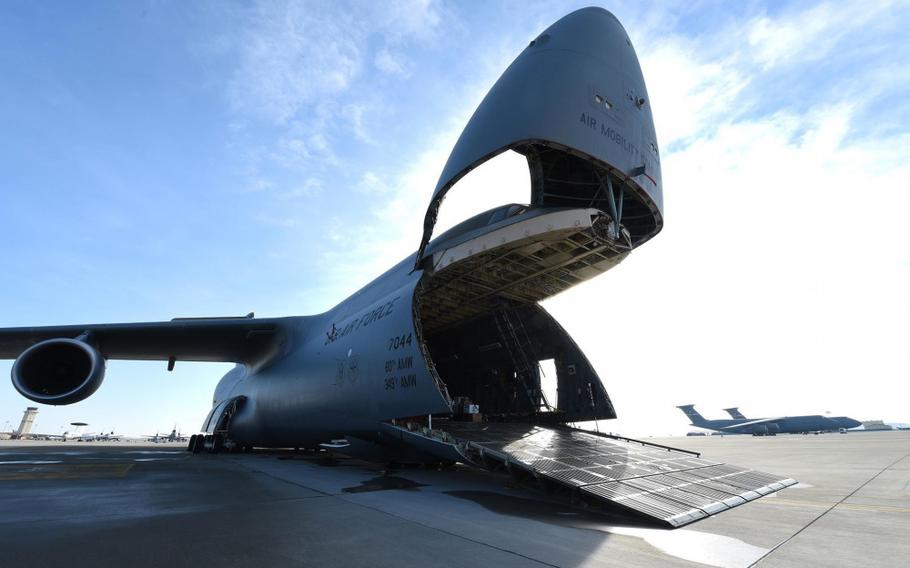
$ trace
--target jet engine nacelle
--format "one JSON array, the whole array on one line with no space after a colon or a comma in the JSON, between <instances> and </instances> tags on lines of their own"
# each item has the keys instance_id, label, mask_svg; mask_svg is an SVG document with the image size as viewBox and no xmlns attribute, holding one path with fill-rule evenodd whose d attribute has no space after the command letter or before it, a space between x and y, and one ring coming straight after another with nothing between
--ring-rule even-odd
<instances>
[{"instance_id":1,"label":"jet engine nacelle","mask_svg":"<svg viewBox=\"0 0 910 568\"><path fill-rule=\"evenodd\" d=\"M102 383L105 371L105 359L97 348L79 339L56 338L43 341L30 347L20 354L12 368L12 382L17 391L25 397L37 403L53 405L63 405L78 402L93 394Z\"/></svg>"}]
</instances>

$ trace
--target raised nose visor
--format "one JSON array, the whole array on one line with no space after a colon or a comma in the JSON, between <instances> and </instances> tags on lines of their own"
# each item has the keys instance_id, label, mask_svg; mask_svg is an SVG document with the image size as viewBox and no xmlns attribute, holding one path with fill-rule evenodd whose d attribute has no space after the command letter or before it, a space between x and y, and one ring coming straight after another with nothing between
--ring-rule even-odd
<instances>
[{"instance_id":1,"label":"raised nose visor","mask_svg":"<svg viewBox=\"0 0 910 568\"><path fill-rule=\"evenodd\" d=\"M625 30L611 13L599 8L586 8L565 16L536 37L501 76L474 113L452 151L437 184L425 217L424 232L417 256L417 264L425 260L424 252L432 234L437 214L444 196L460 178L488 159L510 149L526 156L530 170L532 206L592 207L607 212L627 230L633 247L653 237L662 227L662 186L658 149L648 94L637 58Z\"/></svg>"}]
</instances>

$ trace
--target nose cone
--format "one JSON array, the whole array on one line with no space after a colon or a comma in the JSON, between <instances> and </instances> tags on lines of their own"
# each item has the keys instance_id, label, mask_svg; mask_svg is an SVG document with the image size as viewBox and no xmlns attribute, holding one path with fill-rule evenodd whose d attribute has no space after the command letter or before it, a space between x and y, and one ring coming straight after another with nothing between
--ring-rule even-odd
<instances>
[{"instance_id":1,"label":"nose cone","mask_svg":"<svg viewBox=\"0 0 910 568\"><path fill-rule=\"evenodd\" d=\"M649 99L637 56L623 27L611 13L600 8L584 8L562 18L531 41L490 90L466 126L442 171L425 219L425 231L421 252L431 235L439 205L448 190L469 171L503 151L512 149L527 156L532 175L532 204L562 206L560 199L576 204L595 200L600 183L608 179L626 195L633 246L657 233L662 225L662 187L658 149Z\"/></svg>"},{"instance_id":2,"label":"nose cone","mask_svg":"<svg viewBox=\"0 0 910 568\"><path fill-rule=\"evenodd\" d=\"M839 424L839 427L846 428L854 428L859 426L863 423L854 419L847 417L836 417L832 419Z\"/></svg>"}]
</instances>

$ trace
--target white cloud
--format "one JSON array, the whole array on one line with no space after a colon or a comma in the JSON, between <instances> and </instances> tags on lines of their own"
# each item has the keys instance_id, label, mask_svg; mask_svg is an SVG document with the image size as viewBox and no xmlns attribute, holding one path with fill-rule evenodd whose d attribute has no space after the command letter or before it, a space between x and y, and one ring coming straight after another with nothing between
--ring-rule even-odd
<instances>
[{"instance_id":1,"label":"white cloud","mask_svg":"<svg viewBox=\"0 0 910 568\"><path fill-rule=\"evenodd\" d=\"M378 4L260 2L249 16L249 22L238 39L240 62L230 85L230 97L235 109L284 124L309 105L326 100L349 89L362 72L369 55L371 38L378 37L381 45L398 45L414 40L426 41L433 37L441 20L441 10L434 1L400 1ZM407 60L383 46L376 57L376 64L388 72L404 73L407 69Z\"/></svg>"},{"instance_id":2,"label":"white cloud","mask_svg":"<svg viewBox=\"0 0 910 568\"><path fill-rule=\"evenodd\" d=\"M891 24L885 13L892 3L884 1L865 4L845 5L824 3L808 7L802 4L773 18L763 15L744 22L736 20L720 30L693 37L663 33L658 41L643 42L638 51L652 101L658 138L664 151L679 142L686 143L690 137L705 135L706 131L747 114L762 102L759 95L782 98L784 93L764 91L762 82L773 73L791 72L800 65L817 64L823 57L841 60L862 50L875 53L869 39L884 33ZM842 81L842 98L867 96L900 83L899 76L908 77L910 67L880 69L876 58L866 57L870 60L856 81ZM836 97L834 93L817 90L815 96ZM802 76L817 67L794 73ZM795 76L792 83L799 84L801 77Z\"/></svg>"},{"instance_id":3,"label":"white cloud","mask_svg":"<svg viewBox=\"0 0 910 568\"><path fill-rule=\"evenodd\" d=\"M813 61L829 56L834 48L851 32L868 28L870 22L880 18L883 12L894 4L889 1L854 3L823 3L795 13L787 12L773 19L766 16L758 18L749 25L746 35L753 58L765 68L797 61Z\"/></svg>"},{"instance_id":4,"label":"white cloud","mask_svg":"<svg viewBox=\"0 0 910 568\"><path fill-rule=\"evenodd\" d=\"M257 151L246 153L248 176L260 176L263 169L276 168L298 172L322 171L341 166L341 156L352 151L338 145L340 139L350 142L350 133L357 141L370 145L376 145L369 119L382 115L383 106L370 96L375 86L374 66L384 73L408 78L414 66L404 54L407 49L434 41L444 12L437 2L418 0L401 0L379 4L351 2L302 3L259 1L240 22L241 31L233 38L239 61L228 86L228 93L235 116L231 121L232 145L241 147L250 140L256 139Z\"/></svg>"},{"instance_id":5,"label":"white cloud","mask_svg":"<svg viewBox=\"0 0 910 568\"><path fill-rule=\"evenodd\" d=\"M410 60L402 54L388 49L382 49L376 55L374 62L375 66L381 71L390 75L396 75L405 78L411 77L413 65Z\"/></svg>"},{"instance_id":6,"label":"white cloud","mask_svg":"<svg viewBox=\"0 0 910 568\"><path fill-rule=\"evenodd\" d=\"M277 143L277 151L273 156L278 162L293 163L297 163L310 158L312 154L306 141L302 138L288 137L282 137Z\"/></svg>"},{"instance_id":7,"label":"white cloud","mask_svg":"<svg viewBox=\"0 0 910 568\"><path fill-rule=\"evenodd\" d=\"M274 183L268 179L262 178L254 178L248 186L246 191L253 192L262 192L270 190L274 188Z\"/></svg>"},{"instance_id":8,"label":"white cloud","mask_svg":"<svg viewBox=\"0 0 910 568\"><path fill-rule=\"evenodd\" d=\"M663 148L701 133L705 127L714 127L718 121L728 118L732 103L749 83L749 79L735 65L735 59L731 57L706 60L702 58L697 46L689 40L678 37L671 37L647 46L641 53L641 63L645 75L654 115L658 138Z\"/></svg>"},{"instance_id":9,"label":"white cloud","mask_svg":"<svg viewBox=\"0 0 910 568\"><path fill-rule=\"evenodd\" d=\"M355 189L360 193L369 195L386 194L392 190L381 177L372 171L367 171L362 176Z\"/></svg>"},{"instance_id":10,"label":"white cloud","mask_svg":"<svg viewBox=\"0 0 910 568\"><path fill-rule=\"evenodd\" d=\"M375 144L373 137L369 134L368 129L365 123L365 117L370 109L367 104L355 104L351 103L344 106L342 110L343 115L350 125L352 131L357 139L368 144Z\"/></svg>"},{"instance_id":11,"label":"white cloud","mask_svg":"<svg viewBox=\"0 0 910 568\"><path fill-rule=\"evenodd\" d=\"M284 193L282 197L291 198L308 198L320 194L325 190L325 186L322 180L318 178L310 177L300 184L289 191Z\"/></svg>"},{"instance_id":12,"label":"white cloud","mask_svg":"<svg viewBox=\"0 0 910 568\"><path fill-rule=\"evenodd\" d=\"M326 125L333 120L338 105L330 103L321 103L315 107L313 115L310 120L295 120L288 123L282 133L274 143L273 148L268 156L275 164L288 169L311 169L307 166L314 161L325 164L338 164L338 158L328 136Z\"/></svg>"},{"instance_id":13,"label":"white cloud","mask_svg":"<svg viewBox=\"0 0 910 568\"><path fill-rule=\"evenodd\" d=\"M350 14L339 11L328 17L308 4L290 3L260 3L254 13L251 25L242 35L241 61L231 85L231 99L238 110L284 122L294 116L300 108L345 89L361 68L364 48L362 27L358 26Z\"/></svg>"},{"instance_id":14,"label":"white cloud","mask_svg":"<svg viewBox=\"0 0 910 568\"><path fill-rule=\"evenodd\" d=\"M303 221L299 217L293 216L278 216L265 213L259 213L255 215L255 220L261 224L286 229L293 229L299 227Z\"/></svg>"}]
</instances>

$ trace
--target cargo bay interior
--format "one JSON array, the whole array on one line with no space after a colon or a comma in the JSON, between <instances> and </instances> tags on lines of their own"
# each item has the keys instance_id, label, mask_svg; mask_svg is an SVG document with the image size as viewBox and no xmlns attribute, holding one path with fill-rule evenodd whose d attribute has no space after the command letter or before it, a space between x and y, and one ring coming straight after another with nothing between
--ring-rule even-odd
<instances>
[{"instance_id":1,"label":"cargo bay interior","mask_svg":"<svg viewBox=\"0 0 910 568\"><path fill-rule=\"evenodd\" d=\"M616 266L632 249L658 232L662 220L633 178L588 157L550 143L530 142L512 147L527 158L531 180L531 205L508 204L475 216L435 238L426 250L422 264L425 273L416 298L415 315L429 359L452 401L456 414L464 409L464 403L476 405L488 421L530 420L541 423L615 418L615 411L596 371L569 335L538 303ZM560 231L523 232L526 237L499 246L478 242L466 256L443 266L438 253L450 243L464 243L463 235L479 234L479 229L508 222L517 224L543 210L554 211L562 207L590 211L590 223ZM539 361L555 360L557 400L548 400L542 389Z\"/></svg>"}]
</instances>

